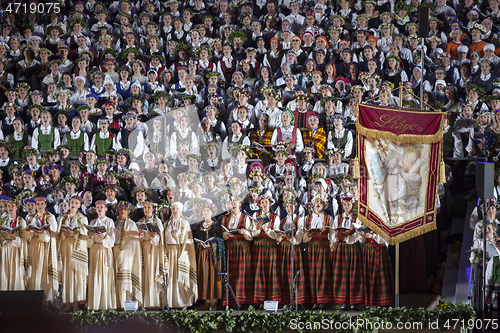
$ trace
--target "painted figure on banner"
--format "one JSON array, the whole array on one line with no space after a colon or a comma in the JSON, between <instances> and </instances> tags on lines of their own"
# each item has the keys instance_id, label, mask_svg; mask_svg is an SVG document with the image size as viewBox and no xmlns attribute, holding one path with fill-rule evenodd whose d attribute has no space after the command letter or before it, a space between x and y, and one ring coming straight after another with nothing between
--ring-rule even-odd
<instances>
[{"instance_id":1,"label":"painted figure on banner","mask_svg":"<svg viewBox=\"0 0 500 333\"><path fill-rule=\"evenodd\" d=\"M418 215L417 211L426 198L421 196L422 180L427 178L425 174L428 171L421 167L426 164L428 153L428 146L424 145L397 145L385 139L374 139L367 142L367 152L370 169L369 168L371 182L375 196L378 200L381 216L385 218L389 222L392 227L404 221L403 216L409 214L414 217Z\"/></svg>"}]
</instances>

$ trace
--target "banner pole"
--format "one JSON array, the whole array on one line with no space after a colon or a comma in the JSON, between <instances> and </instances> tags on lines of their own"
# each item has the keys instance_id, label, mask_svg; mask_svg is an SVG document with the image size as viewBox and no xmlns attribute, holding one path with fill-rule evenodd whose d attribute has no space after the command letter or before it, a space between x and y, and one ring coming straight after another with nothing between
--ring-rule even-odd
<instances>
[{"instance_id":1,"label":"banner pole","mask_svg":"<svg viewBox=\"0 0 500 333\"><path fill-rule=\"evenodd\" d=\"M424 47L424 38L421 38L421 72L420 91L420 105L421 105L420 109L423 110L424 110L423 94L423 90L424 72L424 60L425 56Z\"/></svg>"},{"instance_id":2,"label":"banner pole","mask_svg":"<svg viewBox=\"0 0 500 333\"><path fill-rule=\"evenodd\" d=\"M399 82L399 108L402 108L403 98L403 83L401 82Z\"/></svg>"},{"instance_id":3,"label":"banner pole","mask_svg":"<svg viewBox=\"0 0 500 333\"><path fill-rule=\"evenodd\" d=\"M399 247L399 243L397 243L396 246L395 250L396 254L395 262L396 266L395 273L395 307L399 307L399 267L399 261L400 263L399 257L400 251Z\"/></svg>"}]
</instances>

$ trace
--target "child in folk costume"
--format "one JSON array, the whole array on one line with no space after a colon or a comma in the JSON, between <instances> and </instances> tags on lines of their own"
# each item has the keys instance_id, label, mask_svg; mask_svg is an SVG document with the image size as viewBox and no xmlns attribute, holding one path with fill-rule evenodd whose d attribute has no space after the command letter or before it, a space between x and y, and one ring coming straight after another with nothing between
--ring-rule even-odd
<instances>
[{"instance_id":1,"label":"child in folk costume","mask_svg":"<svg viewBox=\"0 0 500 333\"><path fill-rule=\"evenodd\" d=\"M148 231L140 230L141 240L143 252L143 275L142 279L143 293L143 306L147 308L157 308L161 306L160 295L161 286L157 284L155 278L163 272L163 254L162 247L163 247L161 234L163 231L163 225L160 219L154 214L154 209L158 205L149 199L146 199L143 203L144 217L140 219L137 223L152 223L157 225L160 231L159 233Z\"/></svg>"},{"instance_id":2,"label":"child in folk costume","mask_svg":"<svg viewBox=\"0 0 500 333\"><path fill-rule=\"evenodd\" d=\"M226 271L226 261L224 241L222 237L223 230L220 223L215 219L214 215L218 209L212 204L207 202L201 206L204 221L192 232L196 243L198 282L198 299L203 300L210 305L210 311L216 310L218 300L223 297L223 291L222 280L217 273Z\"/></svg>"},{"instance_id":3,"label":"child in folk costume","mask_svg":"<svg viewBox=\"0 0 500 333\"><path fill-rule=\"evenodd\" d=\"M310 294L306 296L313 305L313 309L323 309L325 303L332 303L332 277L331 264L328 257L329 253L329 231L328 227L332 225L332 217L324 212L328 204L327 199L317 194L312 200L313 208L313 212L306 216L303 227L305 230L303 237L303 243L305 243L305 248L304 257L306 269L306 281Z\"/></svg>"},{"instance_id":4,"label":"child in folk costume","mask_svg":"<svg viewBox=\"0 0 500 333\"><path fill-rule=\"evenodd\" d=\"M142 270L142 251L141 246L140 233L135 223L128 217L133 206L129 203L124 201L120 201L117 206L118 210L118 217L115 223L115 243L113 250L116 268L116 280L117 302L118 308L124 308L125 301L136 301L141 305L143 301L142 284L142 279L143 275Z\"/></svg>"},{"instance_id":5,"label":"child in folk costume","mask_svg":"<svg viewBox=\"0 0 500 333\"><path fill-rule=\"evenodd\" d=\"M194 243L190 226L186 219L182 216L183 204L179 202L173 202L171 210L171 218L165 223L163 236L164 242L165 267L167 278L167 301L170 306L174 308L181 308L191 306L198 298L198 288L196 278L196 253Z\"/></svg>"},{"instance_id":6,"label":"child in folk costume","mask_svg":"<svg viewBox=\"0 0 500 333\"><path fill-rule=\"evenodd\" d=\"M32 272L27 285L27 290L44 290L47 301L52 301L56 299L58 287L58 279L56 239L55 235L58 231L58 226L54 216L45 210L46 206L46 197L35 197L36 207L36 214L28 218L27 222L26 235L29 242L30 263ZM44 229L47 225L49 225L48 229Z\"/></svg>"},{"instance_id":7,"label":"child in folk costume","mask_svg":"<svg viewBox=\"0 0 500 333\"><path fill-rule=\"evenodd\" d=\"M331 257L333 261L333 301L338 304L342 304L341 310L345 310L348 304L352 305L350 310L354 310L354 304L364 304L363 271L363 267L360 240L361 238L355 227L355 223L357 223L357 216L353 214L353 205L351 196L348 194L341 199L343 209L343 213L336 216L330 230L330 243Z\"/></svg>"},{"instance_id":8,"label":"child in folk costume","mask_svg":"<svg viewBox=\"0 0 500 333\"><path fill-rule=\"evenodd\" d=\"M253 304L254 286L252 272L252 266L250 246L250 241L252 241L252 224L248 216L241 212L241 199L235 196L230 196L231 208L231 212L225 215L221 223L225 232L223 232L223 237L225 241L227 264L227 272L230 276L230 281L237 299L240 304ZM234 300L230 299L229 303L234 304Z\"/></svg>"},{"instance_id":9,"label":"child in folk costume","mask_svg":"<svg viewBox=\"0 0 500 333\"><path fill-rule=\"evenodd\" d=\"M92 221L90 225L94 227L99 226L104 226L106 230L104 233L98 232L99 233L89 232L88 244L89 248L89 270L87 306L89 310L103 310L116 308L115 274L112 249L115 243L115 222L106 216L107 208L106 201L102 200L97 200L95 205L98 217Z\"/></svg>"},{"instance_id":10,"label":"child in folk costume","mask_svg":"<svg viewBox=\"0 0 500 333\"><path fill-rule=\"evenodd\" d=\"M388 243L379 235L370 231L359 231L359 235L363 238L364 243L362 256L363 260L365 299L365 306L391 306L394 302L394 286L392 264L388 249Z\"/></svg>"},{"instance_id":11,"label":"child in folk costume","mask_svg":"<svg viewBox=\"0 0 500 333\"><path fill-rule=\"evenodd\" d=\"M299 215L295 215L293 211L298 206L294 199L290 200L284 199L283 204L288 216L280 221L279 228L279 236L277 240L279 244L278 257L278 262L282 264L280 266L281 280L281 302L284 304L295 304L296 299L298 304L303 304L306 300L306 281L303 274L305 274L304 268L302 247L300 245L304 233L303 224L303 220ZM292 272L291 261L292 242L294 246L294 267ZM297 289L294 289L294 299L290 299L291 294L290 292L295 283ZM298 276L297 277L296 272L300 272Z\"/></svg>"},{"instance_id":12,"label":"child in folk costume","mask_svg":"<svg viewBox=\"0 0 500 333\"><path fill-rule=\"evenodd\" d=\"M65 305L66 311L72 310L78 310L79 303L84 303L87 298L88 255L87 242L87 229L83 226L88 223L87 217L79 211L82 201L81 197L76 195L71 198L69 211L60 218L60 230L58 238L58 252L60 256L60 267L61 279L63 286L62 300Z\"/></svg>"},{"instance_id":13,"label":"child in folk costume","mask_svg":"<svg viewBox=\"0 0 500 333\"><path fill-rule=\"evenodd\" d=\"M253 226L252 235L255 239L252 246L252 261L255 275L254 284L254 303L257 304L262 308L265 300L268 300L281 302L281 298L280 275L278 261L278 248L276 240L280 235L276 230L279 228L279 220L276 214L271 211L271 204L273 200L269 192L269 195L263 194L257 198L257 203L260 208L253 216Z\"/></svg>"},{"instance_id":14,"label":"child in folk costume","mask_svg":"<svg viewBox=\"0 0 500 333\"><path fill-rule=\"evenodd\" d=\"M2 231L0 235L0 291L19 290L25 290L25 285L27 276L25 270L28 253L27 241L25 235L26 222L23 218L17 215L18 211L18 202L7 197L3 196L3 200L6 200L8 214L0 220L0 226L11 228L11 231Z\"/></svg>"}]
</instances>

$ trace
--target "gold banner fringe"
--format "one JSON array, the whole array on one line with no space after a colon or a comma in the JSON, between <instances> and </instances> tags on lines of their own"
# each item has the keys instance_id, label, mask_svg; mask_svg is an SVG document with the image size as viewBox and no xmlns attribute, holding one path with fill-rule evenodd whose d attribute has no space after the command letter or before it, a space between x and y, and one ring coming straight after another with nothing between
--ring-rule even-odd
<instances>
[{"instance_id":1,"label":"gold banner fringe","mask_svg":"<svg viewBox=\"0 0 500 333\"><path fill-rule=\"evenodd\" d=\"M379 235L391 245L395 245L408 240L424 234L430 231L437 229L436 222L426 224L426 225L416 228L412 230L396 236L391 238L377 225L363 216L358 215L358 219L369 228Z\"/></svg>"},{"instance_id":2,"label":"gold banner fringe","mask_svg":"<svg viewBox=\"0 0 500 333\"><path fill-rule=\"evenodd\" d=\"M439 167L439 183L441 183L445 184L446 182L446 171L445 164L443 160L441 160Z\"/></svg>"},{"instance_id":3,"label":"gold banner fringe","mask_svg":"<svg viewBox=\"0 0 500 333\"><path fill-rule=\"evenodd\" d=\"M386 131L365 128L365 127L360 125L359 122L356 122L356 130L358 135L362 135L366 137L390 140L391 141L399 145L400 144L407 143L430 144L435 143L441 140L443 135L443 130L440 126L440 130L436 133L432 135L419 135L407 134L397 135L393 133Z\"/></svg>"},{"instance_id":4,"label":"gold banner fringe","mask_svg":"<svg viewBox=\"0 0 500 333\"><path fill-rule=\"evenodd\" d=\"M359 179L361 178L360 173L360 165L358 157L356 156L354 160L353 167L353 178L355 179Z\"/></svg>"}]
</instances>

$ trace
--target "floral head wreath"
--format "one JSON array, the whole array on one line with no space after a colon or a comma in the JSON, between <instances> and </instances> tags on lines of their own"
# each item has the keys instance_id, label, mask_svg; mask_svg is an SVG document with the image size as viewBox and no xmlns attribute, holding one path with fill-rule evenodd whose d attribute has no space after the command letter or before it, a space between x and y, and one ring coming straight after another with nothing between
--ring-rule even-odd
<instances>
[{"instance_id":1,"label":"floral head wreath","mask_svg":"<svg viewBox=\"0 0 500 333\"><path fill-rule=\"evenodd\" d=\"M156 91L152 96L155 101L157 101L160 97L164 97L166 101L170 101L171 99L171 95L166 93L165 91Z\"/></svg>"},{"instance_id":2,"label":"floral head wreath","mask_svg":"<svg viewBox=\"0 0 500 333\"><path fill-rule=\"evenodd\" d=\"M70 96L71 98L71 93L69 89L65 88L61 88L57 89L54 93L54 94L56 98L58 97L60 93L66 93L69 99Z\"/></svg>"},{"instance_id":3,"label":"floral head wreath","mask_svg":"<svg viewBox=\"0 0 500 333\"><path fill-rule=\"evenodd\" d=\"M65 178L64 176L63 183L63 187L65 187L67 183L70 183L76 185L77 187L79 183L79 179L78 179L70 176L66 176Z\"/></svg>"},{"instance_id":4,"label":"floral head wreath","mask_svg":"<svg viewBox=\"0 0 500 333\"><path fill-rule=\"evenodd\" d=\"M262 194L258 196L256 200L257 205L260 207L261 203L262 200L267 199L269 200L271 204L274 202L273 198L270 196L266 194Z\"/></svg>"},{"instance_id":5,"label":"floral head wreath","mask_svg":"<svg viewBox=\"0 0 500 333\"><path fill-rule=\"evenodd\" d=\"M429 42L433 40L437 42L437 44L441 43L441 38L440 38L437 36L433 35L433 36L427 38L428 43Z\"/></svg>"},{"instance_id":6,"label":"floral head wreath","mask_svg":"<svg viewBox=\"0 0 500 333\"><path fill-rule=\"evenodd\" d=\"M246 35L244 32L240 31L234 31L229 35L228 40L231 44L232 44L235 38L239 37L242 41L242 43L245 43L247 39Z\"/></svg>"},{"instance_id":7,"label":"floral head wreath","mask_svg":"<svg viewBox=\"0 0 500 333\"><path fill-rule=\"evenodd\" d=\"M166 200L161 200L159 204L158 205L158 211L160 211L164 209L165 208L169 209L170 211L171 209L171 203L170 203Z\"/></svg>"},{"instance_id":8,"label":"floral head wreath","mask_svg":"<svg viewBox=\"0 0 500 333\"><path fill-rule=\"evenodd\" d=\"M485 28L485 27L480 24L476 22L477 23L473 23L470 27L469 30L470 34L473 30L478 30L483 34L487 32Z\"/></svg>"},{"instance_id":9,"label":"floral head wreath","mask_svg":"<svg viewBox=\"0 0 500 333\"><path fill-rule=\"evenodd\" d=\"M196 57L199 58L200 51L202 50L206 50L208 53L208 58L211 58L212 56L212 48L208 45L204 44L198 47L197 48L195 52Z\"/></svg>"},{"instance_id":10,"label":"floral head wreath","mask_svg":"<svg viewBox=\"0 0 500 333\"><path fill-rule=\"evenodd\" d=\"M236 145L230 148L230 152L234 159L237 155L240 151L244 151L248 157L252 157L253 155L253 153L250 147L251 146L241 145Z\"/></svg>"},{"instance_id":11,"label":"floral head wreath","mask_svg":"<svg viewBox=\"0 0 500 333\"><path fill-rule=\"evenodd\" d=\"M176 44L174 52L174 53L177 57L180 51L184 51L188 54L190 54L192 50L192 47L186 43L180 42Z\"/></svg>"},{"instance_id":12,"label":"floral head wreath","mask_svg":"<svg viewBox=\"0 0 500 333\"><path fill-rule=\"evenodd\" d=\"M25 146L22 152L24 157L26 157L33 154L34 155L38 157L40 156L40 154L38 150L30 146Z\"/></svg>"},{"instance_id":13,"label":"floral head wreath","mask_svg":"<svg viewBox=\"0 0 500 333\"><path fill-rule=\"evenodd\" d=\"M16 86L16 90L19 91L20 88L23 88L29 91L31 87L30 86L28 83L24 82L20 83L19 82Z\"/></svg>"},{"instance_id":14,"label":"floral head wreath","mask_svg":"<svg viewBox=\"0 0 500 333\"><path fill-rule=\"evenodd\" d=\"M330 18L330 20L332 23L335 18L336 18L340 20L341 24L342 27L345 23L345 19L342 16L338 15L332 15Z\"/></svg>"},{"instance_id":15,"label":"floral head wreath","mask_svg":"<svg viewBox=\"0 0 500 333\"><path fill-rule=\"evenodd\" d=\"M266 179L266 178L265 174L259 171L255 171L257 172L251 172L248 177L250 179L254 179L252 178L256 176L260 176L264 179Z\"/></svg>"},{"instance_id":16,"label":"floral head wreath","mask_svg":"<svg viewBox=\"0 0 500 333\"><path fill-rule=\"evenodd\" d=\"M333 122L334 119L338 119L342 120L342 123L345 124L346 122L346 118L343 117L339 114L334 114L336 115L332 116L331 121Z\"/></svg>"}]
</instances>

